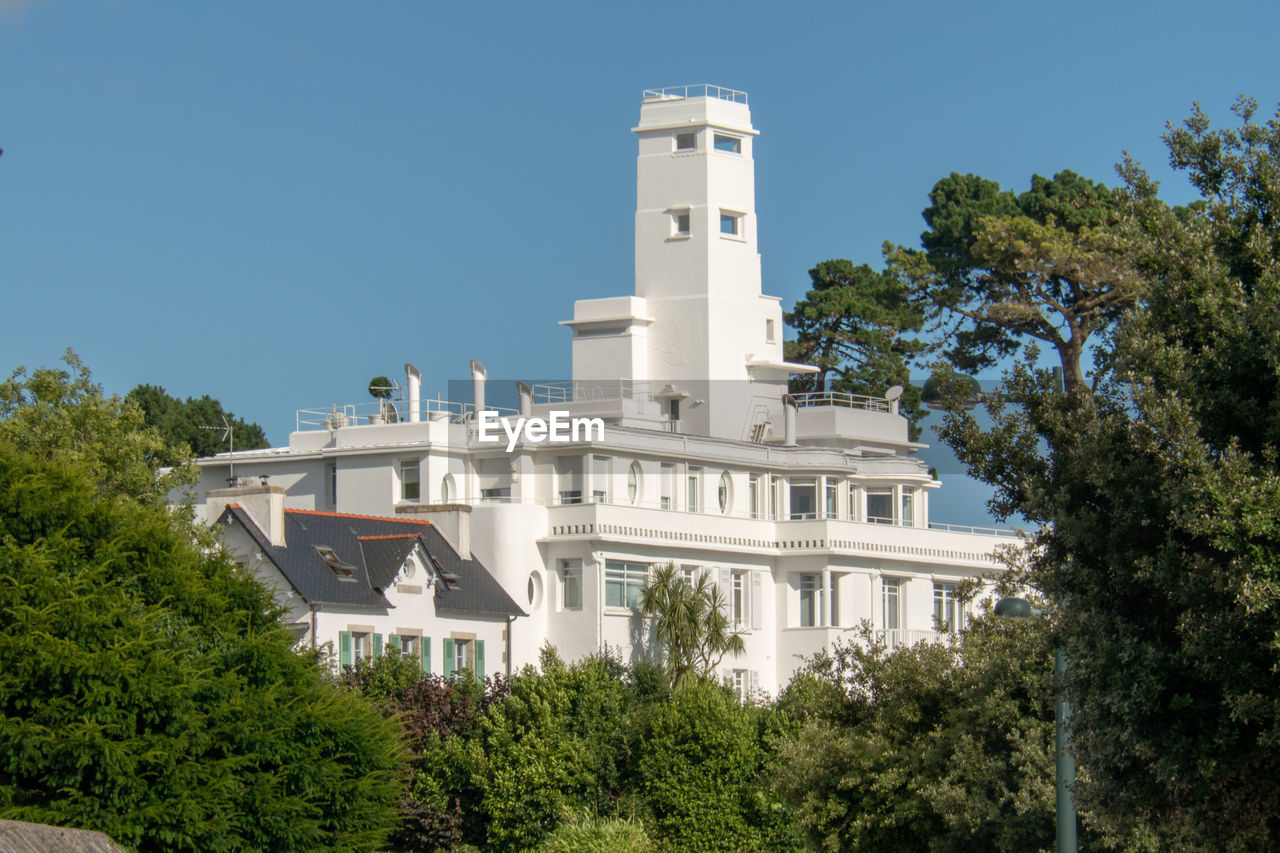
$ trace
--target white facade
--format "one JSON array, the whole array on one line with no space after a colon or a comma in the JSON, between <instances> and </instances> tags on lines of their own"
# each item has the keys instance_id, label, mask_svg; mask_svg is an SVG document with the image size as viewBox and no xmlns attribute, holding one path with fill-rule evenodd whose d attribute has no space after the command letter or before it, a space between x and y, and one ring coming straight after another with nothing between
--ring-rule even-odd
<instances>
[{"instance_id":1,"label":"white facade","mask_svg":"<svg viewBox=\"0 0 1280 853\"><path fill-rule=\"evenodd\" d=\"M520 409L500 412L512 430L520 417L549 417L553 410L601 420L604 432L561 444L521 437L511 450L501 428L496 442L482 442L476 403L484 410L485 371L474 363L475 395L471 403L421 401L413 366L406 365L408 398L395 404L392 423L375 423L385 411L357 405L335 412L302 412L288 447L235 454L236 473L269 476L290 507L381 515L432 510L442 529L475 555L529 615L511 627L514 666L534 662L544 641L571 659L611 646L633 656L645 653L645 626L627 603L651 565L673 563L709 573L722 586L746 643L746 655L723 663L724 674L742 685L776 693L804 658L866 621L894 644L932 635L936 613L952 618L954 584L996 570L995 549L1019 541L930 523L928 493L938 486L918 459L895 401L838 394L785 396L788 375L814 369L783 362L780 300L762 294L754 208L753 129L744 93L703 86L646 92L638 125L635 295L578 301L568 325L573 331L573 382L521 389ZM227 458L202 459L202 491L219 486L227 475Z\"/></svg>"}]
</instances>

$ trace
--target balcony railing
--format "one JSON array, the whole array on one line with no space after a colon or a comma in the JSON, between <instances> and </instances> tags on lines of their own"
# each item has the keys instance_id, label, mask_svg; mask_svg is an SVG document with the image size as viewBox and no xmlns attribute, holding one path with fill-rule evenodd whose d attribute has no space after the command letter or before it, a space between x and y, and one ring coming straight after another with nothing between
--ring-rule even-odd
<instances>
[{"instance_id":1,"label":"balcony railing","mask_svg":"<svg viewBox=\"0 0 1280 853\"><path fill-rule=\"evenodd\" d=\"M403 423L411 421L410 406L406 399L329 405L328 407L298 409L296 413L296 431L317 430L332 430L355 426ZM447 421L453 423L463 423L474 417L475 404L436 399L423 399L418 402L418 416L421 421ZM518 416L518 410L486 404L485 409L498 412L500 416Z\"/></svg>"},{"instance_id":2,"label":"balcony railing","mask_svg":"<svg viewBox=\"0 0 1280 853\"><path fill-rule=\"evenodd\" d=\"M643 97L644 101L659 100L675 100L706 97L724 100L745 105L748 104L748 96L746 92L726 88L710 84L692 84L686 85L644 90Z\"/></svg>"},{"instance_id":3,"label":"balcony railing","mask_svg":"<svg viewBox=\"0 0 1280 853\"><path fill-rule=\"evenodd\" d=\"M884 398L833 391L824 391L820 392L806 392L792 395L798 408L825 406L833 406L883 412L887 413L891 411L889 401Z\"/></svg>"},{"instance_id":4,"label":"balcony railing","mask_svg":"<svg viewBox=\"0 0 1280 853\"><path fill-rule=\"evenodd\" d=\"M651 398L649 383L629 380L601 380L597 381L571 381L535 384L531 387L534 404L562 404L576 402L628 399L647 401Z\"/></svg>"},{"instance_id":5,"label":"balcony railing","mask_svg":"<svg viewBox=\"0 0 1280 853\"><path fill-rule=\"evenodd\" d=\"M878 629L873 632L874 639L882 644L890 651L900 648L909 647L922 643L929 643L936 642L942 636L936 630L898 629Z\"/></svg>"}]
</instances>

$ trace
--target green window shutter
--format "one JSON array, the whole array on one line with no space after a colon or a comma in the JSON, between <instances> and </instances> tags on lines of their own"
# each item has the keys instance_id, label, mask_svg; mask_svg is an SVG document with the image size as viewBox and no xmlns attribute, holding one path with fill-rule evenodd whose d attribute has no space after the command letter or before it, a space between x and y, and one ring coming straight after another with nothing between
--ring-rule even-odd
<instances>
[{"instance_id":1,"label":"green window shutter","mask_svg":"<svg viewBox=\"0 0 1280 853\"><path fill-rule=\"evenodd\" d=\"M373 654L375 657L382 654L383 646L383 635L376 632L373 636Z\"/></svg>"},{"instance_id":2,"label":"green window shutter","mask_svg":"<svg viewBox=\"0 0 1280 853\"><path fill-rule=\"evenodd\" d=\"M352 639L350 631L341 631L339 634L339 660L340 666L351 666L353 662L352 655Z\"/></svg>"},{"instance_id":3,"label":"green window shutter","mask_svg":"<svg viewBox=\"0 0 1280 853\"><path fill-rule=\"evenodd\" d=\"M401 636L397 634L390 634L387 639L390 646L398 652L402 652L402 643Z\"/></svg>"},{"instance_id":4,"label":"green window shutter","mask_svg":"<svg viewBox=\"0 0 1280 853\"><path fill-rule=\"evenodd\" d=\"M424 635L421 639L421 664L423 673L428 675L431 671L430 661L431 649L431 638Z\"/></svg>"},{"instance_id":5,"label":"green window shutter","mask_svg":"<svg viewBox=\"0 0 1280 853\"><path fill-rule=\"evenodd\" d=\"M485 673L484 641L478 639L475 643L475 674L478 681L483 681Z\"/></svg>"},{"instance_id":6,"label":"green window shutter","mask_svg":"<svg viewBox=\"0 0 1280 853\"><path fill-rule=\"evenodd\" d=\"M443 674L445 678L449 678L453 676L454 672L454 641L450 638L444 638L443 643Z\"/></svg>"}]
</instances>

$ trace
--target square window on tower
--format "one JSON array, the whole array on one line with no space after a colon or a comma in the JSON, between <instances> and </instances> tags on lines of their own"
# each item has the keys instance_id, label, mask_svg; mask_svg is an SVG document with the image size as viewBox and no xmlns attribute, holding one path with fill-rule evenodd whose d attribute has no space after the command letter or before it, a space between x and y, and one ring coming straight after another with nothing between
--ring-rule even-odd
<instances>
[{"instance_id":1,"label":"square window on tower","mask_svg":"<svg viewBox=\"0 0 1280 853\"><path fill-rule=\"evenodd\" d=\"M696 133L690 132L686 133L678 133L675 138L675 151L691 151L696 149L696 143L697 137Z\"/></svg>"},{"instance_id":2,"label":"square window on tower","mask_svg":"<svg viewBox=\"0 0 1280 853\"><path fill-rule=\"evenodd\" d=\"M722 211L720 215L720 234L728 236L739 237L742 233L742 215L738 213Z\"/></svg>"},{"instance_id":3,"label":"square window on tower","mask_svg":"<svg viewBox=\"0 0 1280 853\"><path fill-rule=\"evenodd\" d=\"M741 154L741 139L737 137L720 134L716 133L714 137L713 143L716 150L730 153Z\"/></svg>"},{"instance_id":4,"label":"square window on tower","mask_svg":"<svg viewBox=\"0 0 1280 853\"><path fill-rule=\"evenodd\" d=\"M691 231L691 214L689 208L671 210L672 220L672 236L679 237L686 237L690 235Z\"/></svg>"}]
</instances>

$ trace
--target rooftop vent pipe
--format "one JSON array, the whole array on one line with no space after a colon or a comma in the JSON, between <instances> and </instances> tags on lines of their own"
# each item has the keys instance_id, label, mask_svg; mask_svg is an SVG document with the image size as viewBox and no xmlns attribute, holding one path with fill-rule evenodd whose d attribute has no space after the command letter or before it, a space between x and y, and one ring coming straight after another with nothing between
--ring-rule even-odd
<instances>
[{"instance_id":1,"label":"rooftop vent pipe","mask_svg":"<svg viewBox=\"0 0 1280 853\"><path fill-rule=\"evenodd\" d=\"M487 378L487 372L481 363L474 359L470 359L470 365L473 388L473 396L474 416L478 418L480 412L485 411L485 382Z\"/></svg>"},{"instance_id":2,"label":"rooftop vent pipe","mask_svg":"<svg viewBox=\"0 0 1280 853\"><path fill-rule=\"evenodd\" d=\"M406 383L408 390L408 422L416 422L420 421L420 397L421 375L418 369L410 363L406 363L404 367L406 375Z\"/></svg>"},{"instance_id":3,"label":"rooftop vent pipe","mask_svg":"<svg viewBox=\"0 0 1280 853\"><path fill-rule=\"evenodd\" d=\"M797 440L796 436L797 430L796 424L797 414L797 408L795 399L789 394L783 395L784 415L784 446L792 447L797 445Z\"/></svg>"},{"instance_id":4,"label":"rooftop vent pipe","mask_svg":"<svg viewBox=\"0 0 1280 853\"><path fill-rule=\"evenodd\" d=\"M517 385L519 416L526 418L531 417L532 403L532 391L530 386L523 382L518 382Z\"/></svg>"}]
</instances>

